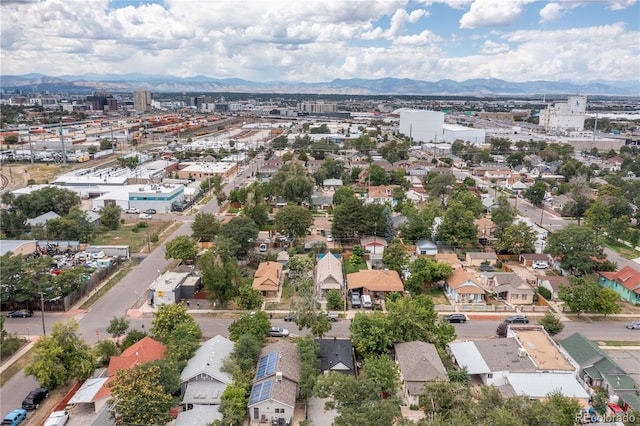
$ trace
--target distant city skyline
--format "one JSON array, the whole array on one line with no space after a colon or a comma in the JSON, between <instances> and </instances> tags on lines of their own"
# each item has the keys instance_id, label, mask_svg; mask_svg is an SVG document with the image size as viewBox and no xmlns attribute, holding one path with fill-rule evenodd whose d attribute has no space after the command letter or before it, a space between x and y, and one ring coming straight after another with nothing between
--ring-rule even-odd
<instances>
[{"instance_id":1,"label":"distant city skyline","mask_svg":"<svg viewBox=\"0 0 640 426\"><path fill-rule=\"evenodd\" d=\"M493 78L516 82L539 80L585 82L594 80L637 81L640 73L640 4L638 0L582 1L578 0L548 1L520 0L348 1L230 1L174 0L159 1L91 0L40 0L32 1L0 0L0 75L40 73L52 76L92 74L118 74L137 73L186 77L200 75L216 78L239 78L259 82L274 81L311 83L353 78L374 79L390 77L429 81Z\"/></svg>"}]
</instances>

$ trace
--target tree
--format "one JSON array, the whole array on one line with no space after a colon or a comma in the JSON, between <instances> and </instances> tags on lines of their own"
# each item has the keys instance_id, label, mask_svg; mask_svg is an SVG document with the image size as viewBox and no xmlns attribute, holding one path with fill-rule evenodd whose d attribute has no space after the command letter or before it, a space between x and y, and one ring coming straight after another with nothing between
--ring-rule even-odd
<instances>
[{"instance_id":1,"label":"tree","mask_svg":"<svg viewBox=\"0 0 640 426\"><path fill-rule=\"evenodd\" d=\"M61 216L66 216L74 208L80 206L80 197L73 191L55 186L47 186L47 187L34 191L28 194L23 194L13 198L9 204L17 210L23 212L27 217L32 218L47 212L52 211Z\"/></svg>"},{"instance_id":2,"label":"tree","mask_svg":"<svg viewBox=\"0 0 640 426\"><path fill-rule=\"evenodd\" d=\"M300 378L299 382L300 396L305 399L311 396L320 368L320 361L318 357L319 346L310 335L296 339L296 345L300 358L301 365L300 370Z\"/></svg>"},{"instance_id":3,"label":"tree","mask_svg":"<svg viewBox=\"0 0 640 426\"><path fill-rule=\"evenodd\" d=\"M165 394L172 395L176 394L180 389L181 380L179 367L177 363L170 359L160 359L148 362L137 367L145 371L156 368L159 368L159 374L158 380L163 389Z\"/></svg>"},{"instance_id":4,"label":"tree","mask_svg":"<svg viewBox=\"0 0 640 426\"><path fill-rule=\"evenodd\" d=\"M340 186L334 192L332 201L334 206L340 205L348 199L353 198L355 195L353 189L347 186Z\"/></svg>"},{"instance_id":5,"label":"tree","mask_svg":"<svg viewBox=\"0 0 640 426\"><path fill-rule=\"evenodd\" d=\"M384 250L382 260L385 266L389 269L394 270L399 273L406 267L409 261L409 256L406 247L398 240L396 240Z\"/></svg>"},{"instance_id":6,"label":"tree","mask_svg":"<svg viewBox=\"0 0 640 426\"><path fill-rule=\"evenodd\" d=\"M116 317L114 316L110 322L110 323L106 330L113 338L118 339L122 336L126 334L126 333L129 328L129 321L124 317Z\"/></svg>"},{"instance_id":7,"label":"tree","mask_svg":"<svg viewBox=\"0 0 640 426\"><path fill-rule=\"evenodd\" d=\"M259 308L264 303L264 298L259 290L254 289L250 283L246 282L238 287L238 294L236 297L236 301L240 309L247 309L245 310L255 309Z\"/></svg>"},{"instance_id":8,"label":"tree","mask_svg":"<svg viewBox=\"0 0 640 426\"><path fill-rule=\"evenodd\" d=\"M153 337L163 341L175 330L178 324L186 323L187 324L194 324L199 329L192 316L187 312L187 308L181 304L165 304L158 307L157 311L155 313L150 332Z\"/></svg>"},{"instance_id":9,"label":"tree","mask_svg":"<svg viewBox=\"0 0 640 426\"><path fill-rule=\"evenodd\" d=\"M425 413L428 419L433 419L438 417L449 418L449 416L454 410L468 413L470 410L469 404L472 399L472 395L468 386L456 383L452 383L441 381L428 382L424 387L424 391L420 398L420 405L425 407Z\"/></svg>"},{"instance_id":10,"label":"tree","mask_svg":"<svg viewBox=\"0 0 640 426\"><path fill-rule=\"evenodd\" d=\"M122 350L124 350L128 348L148 335L146 333L135 329L131 329L127 334L123 340L121 344Z\"/></svg>"},{"instance_id":11,"label":"tree","mask_svg":"<svg viewBox=\"0 0 640 426\"><path fill-rule=\"evenodd\" d=\"M115 410L120 415L122 424L143 424L147 425L158 424L166 424L171 418L169 410L172 406L172 396L166 393L160 381L160 367L154 366L146 368L137 367L132 369L124 369L118 370L113 381L109 385L113 397L111 402L115 404Z\"/></svg>"},{"instance_id":12,"label":"tree","mask_svg":"<svg viewBox=\"0 0 640 426\"><path fill-rule=\"evenodd\" d=\"M440 203L443 207L445 204L445 199L447 194L449 194L453 186L456 182L456 178L453 174L449 173L432 173L427 176L427 185L424 187L428 188L428 193L430 197L435 199L440 197Z\"/></svg>"},{"instance_id":13,"label":"tree","mask_svg":"<svg viewBox=\"0 0 640 426\"><path fill-rule=\"evenodd\" d=\"M477 240L477 227L475 223L475 217L473 212L467 209L465 205L457 202L451 202L448 207L443 218L442 222L439 226L437 231L436 240L441 242L446 245L457 247L467 245Z\"/></svg>"},{"instance_id":14,"label":"tree","mask_svg":"<svg viewBox=\"0 0 640 426\"><path fill-rule=\"evenodd\" d=\"M360 312L356 314L351 323L350 328L353 345L357 352L365 358L372 355L376 355L385 354L393 343L393 339L386 322L385 317L381 312L375 311L370 313L364 313Z\"/></svg>"},{"instance_id":15,"label":"tree","mask_svg":"<svg viewBox=\"0 0 640 426\"><path fill-rule=\"evenodd\" d=\"M582 177L579 179L572 179L572 183L573 187L570 194L571 201L564 206L562 214L574 217L577 219L577 224L580 225L581 219L590 206L591 201L588 196L589 189L586 180Z\"/></svg>"},{"instance_id":16,"label":"tree","mask_svg":"<svg viewBox=\"0 0 640 426\"><path fill-rule=\"evenodd\" d=\"M111 206L105 205L100 213L100 223L108 229L111 230L117 230L120 226L120 216L122 211L119 206Z\"/></svg>"},{"instance_id":17,"label":"tree","mask_svg":"<svg viewBox=\"0 0 640 426\"><path fill-rule=\"evenodd\" d=\"M461 189L451 195L448 204L449 205L455 202L455 203L466 206L467 210L471 211L476 219L480 217L484 209L481 199L475 193L467 191L466 187L462 187Z\"/></svg>"},{"instance_id":18,"label":"tree","mask_svg":"<svg viewBox=\"0 0 640 426\"><path fill-rule=\"evenodd\" d=\"M388 394L393 394L397 391L399 383L399 373L397 364L387 355L377 355L375 356L370 356L365 359L363 365L362 372L367 379L374 384L379 391Z\"/></svg>"},{"instance_id":19,"label":"tree","mask_svg":"<svg viewBox=\"0 0 640 426\"><path fill-rule=\"evenodd\" d=\"M597 239L600 233L611 221L611 216L610 214L603 204L601 200L597 200L591 204L584 214L584 224L589 227L593 229L595 233L595 236Z\"/></svg>"},{"instance_id":20,"label":"tree","mask_svg":"<svg viewBox=\"0 0 640 426\"><path fill-rule=\"evenodd\" d=\"M375 186L386 185L390 182L390 178L385 169L380 166L376 164L373 164L368 167L367 172L367 177L370 184Z\"/></svg>"},{"instance_id":21,"label":"tree","mask_svg":"<svg viewBox=\"0 0 640 426\"><path fill-rule=\"evenodd\" d=\"M259 310L254 313L245 313L229 325L229 338L233 341L237 341L243 334L250 334L255 336L256 338L261 339L268 336L271 326L268 315L263 311Z\"/></svg>"},{"instance_id":22,"label":"tree","mask_svg":"<svg viewBox=\"0 0 640 426\"><path fill-rule=\"evenodd\" d=\"M543 181L539 180L535 182L535 184L528 188L523 192L523 196L528 200L535 206L541 206L545 196L547 187Z\"/></svg>"},{"instance_id":23,"label":"tree","mask_svg":"<svg viewBox=\"0 0 640 426\"><path fill-rule=\"evenodd\" d=\"M222 424L232 426L239 426L243 425L246 415L248 399L247 390L243 385L231 384L226 387L221 396L221 401L219 409L223 416L223 422Z\"/></svg>"},{"instance_id":24,"label":"tree","mask_svg":"<svg viewBox=\"0 0 640 426\"><path fill-rule=\"evenodd\" d=\"M192 238L197 241L206 242L210 242L214 240L220 229L220 223L214 215L209 213L197 213L192 224Z\"/></svg>"},{"instance_id":25,"label":"tree","mask_svg":"<svg viewBox=\"0 0 640 426\"><path fill-rule=\"evenodd\" d=\"M564 325L559 318L549 311L547 311L543 317L539 322L539 323L551 337L559 333L564 329Z\"/></svg>"},{"instance_id":26,"label":"tree","mask_svg":"<svg viewBox=\"0 0 640 426\"><path fill-rule=\"evenodd\" d=\"M32 362L25 367L25 373L35 377L41 386L50 389L66 383L69 379L83 380L87 378L93 373L95 362L95 356L87 344L78 337L78 323L72 319L64 323L60 322L54 323L51 336L42 336L34 345Z\"/></svg>"},{"instance_id":27,"label":"tree","mask_svg":"<svg viewBox=\"0 0 640 426\"><path fill-rule=\"evenodd\" d=\"M293 307L292 311L295 319L295 322L299 329L308 328L314 336L321 337L331 330L332 326L327 316L318 312L318 305L315 299L314 292L314 287L313 280L307 276L299 278L296 282L297 296L297 300L293 303Z\"/></svg>"},{"instance_id":28,"label":"tree","mask_svg":"<svg viewBox=\"0 0 640 426\"><path fill-rule=\"evenodd\" d=\"M560 258L560 265L563 269L572 273L580 273L587 274L593 272L595 265L593 258L604 259L603 249L595 236L595 232L589 228L584 226L570 225L562 229L554 232L549 235L545 249L545 252Z\"/></svg>"},{"instance_id":29,"label":"tree","mask_svg":"<svg viewBox=\"0 0 640 426\"><path fill-rule=\"evenodd\" d=\"M430 287L435 283L442 281L449 277L453 271L452 267L448 263L442 262L438 262L428 257L420 257L413 262L412 262L409 268L410 272L410 276L406 281L406 287L413 296L422 293L425 284Z\"/></svg>"},{"instance_id":30,"label":"tree","mask_svg":"<svg viewBox=\"0 0 640 426\"><path fill-rule=\"evenodd\" d=\"M600 313L604 314L605 319L608 314L615 314L621 312L621 307L618 302L620 298L620 295L610 288L606 287L600 290L596 303L596 310Z\"/></svg>"},{"instance_id":31,"label":"tree","mask_svg":"<svg viewBox=\"0 0 640 426\"><path fill-rule=\"evenodd\" d=\"M274 225L277 231L293 239L299 238L305 235L308 229L313 223L313 216L309 210L301 206L288 205L278 210L275 216Z\"/></svg>"},{"instance_id":32,"label":"tree","mask_svg":"<svg viewBox=\"0 0 640 426\"><path fill-rule=\"evenodd\" d=\"M165 259L177 259L183 262L195 260L198 253L198 247L191 237L186 235L180 235L165 244Z\"/></svg>"},{"instance_id":33,"label":"tree","mask_svg":"<svg viewBox=\"0 0 640 426\"><path fill-rule=\"evenodd\" d=\"M167 347L167 359L174 361L179 366L178 369L182 370L188 361L194 354L200 345L199 342L202 336L199 325L192 319L190 321L186 321L175 324L174 328L167 335L163 336L163 342Z\"/></svg>"},{"instance_id":34,"label":"tree","mask_svg":"<svg viewBox=\"0 0 640 426\"><path fill-rule=\"evenodd\" d=\"M386 319L388 333L392 334L392 342L399 342L423 341L431 343L443 349L452 341L456 339L455 329L451 324L437 321L437 314L434 309L434 305L433 301L429 296L423 295L419 295L414 297L408 297L400 298L394 301L386 300L387 312Z\"/></svg>"},{"instance_id":35,"label":"tree","mask_svg":"<svg viewBox=\"0 0 640 426\"><path fill-rule=\"evenodd\" d=\"M569 277L570 286L561 286L559 293L559 297L572 312L578 313L595 311L597 307L598 298L600 291L600 287L598 283L581 277Z\"/></svg>"},{"instance_id":36,"label":"tree","mask_svg":"<svg viewBox=\"0 0 640 426\"><path fill-rule=\"evenodd\" d=\"M94 350L94 355L98 361L99 365L104 366L108 366L111 357L118 353L118 348L115 342L111 340L105 339L104 340L100 340Z\"/></svg>"},{"instance_id":37,"label":"tree","mask_svg":"<svg viewBox=\"0 0 640 426\"><path fill-rule=\"evenodd\" d=\"M228 302L238 295L240 285L244 280L238 267L235 257L226 254L219 245L215 250L209 250L202 255L198 260L198 266L202 275L202 282L211 300L219 302L222 306L226 306Z\"/></svg>"},{"instance_id":38,"label":"tree","mask_svg":"<svg viewBox=\"0 0 640 426\"><path fill-rule=\"evenodd\" d=\"M236 256L244 256L248 252L250 248L254 247L254 242L258 236L259 230L256 224L250 218L243 216L238 216L220 227L218 238L222 237L234 241L236 244L233 255Z\"/></svg>"},{"instance_id":39,"label":"tree","mask_svg":"<svg viewBox=\"0 0 640 426\"><path fill-rule=\"evenodd\" d=\"M535 251L535 242L537 238L536 233L531 226L528 225L524 222L519 222L506 227L498 244L498 250L502 252L507 252L515 255L519 255L522 253L530 253Z\"/></svg>"},{"instance_id":40,"label":"tree","mask_svg":"<svg viewBox=\"0 0 640 426\"><path fill-rule=\"evenodd\" d=\"M407 215L409 220L400 227L400 233L404 241L414 243L417 241L432 238L433 230L433 226L435 219L440 213L439 206L435 203L431 202L418 212L412 211Z\"/></svg>"},{"instance_id":41,"label":"tree","mask_svg":"<svg viewBox=\"0 0 640 426\"><path fill-rule=\"evenodd\" d=\"M560 391L554 391L546 396L546 398L543 404L547 409L548 414L549 413L553 415L548 418L553 418L558 425L567 425L574 424L576 417L581 411L581 406L579 400L572 398L563 396Z\"/></svg>"},{"instance_id":42,"label":"tree","mask_svg":"<svg viewBox=\"0 0 640 426\"><path fill-rule=\"evenodd\" d=\"M332 310L339 310L343 309L344 305L344 298L340 290L332 289L327 292L326 296L327 304L327 309Z\"/></svg>"},{"instance_id":43,"label":"tree","mask_svg":"<svg viewBox=\"0 0 640 426\"><path fill-rule=\"evenodd\" d=\"M508 199L504 195L500 195L497 200L497 205L491 211L491 220L496 224L497 228L496 233L498 237L503 233L506 228L512 224L515 218L516 214L514 207L510 204Z\"/></svg>"}]
</instances>

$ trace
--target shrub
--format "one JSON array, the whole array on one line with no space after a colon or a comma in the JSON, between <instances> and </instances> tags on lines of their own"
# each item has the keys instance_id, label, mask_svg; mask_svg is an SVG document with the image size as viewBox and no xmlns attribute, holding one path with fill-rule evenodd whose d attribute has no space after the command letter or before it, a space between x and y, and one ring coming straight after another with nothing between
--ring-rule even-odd
<instances>
[{"instance_id":1,"label":"shrub","mask_svg":"<svg viewBox=\"0 0 640 426\"><path fill-rule=\"evenodd\" d=\"M500 337L506 337L508 329L508 324L507 322L503 322L497 327L496 331L496 335Z\"/></svg>"},{"instance_id":2,"label":"shrub","mask_svg":"<svg viewBox=\"0 0 640 426\"><path fill-rule=\"evenodd\" d=\"M159 240L159 235L156 233L155 233L150 236L150 242L153 243L157 243Z\"/></svg>"},{"instance_id":3,"label":"shrub","mask_svg":"<svg viewBox=\"0 0 640 426\"><path fill-rule=\"evenodd\" d=\"M552 298L552 294L551 291L544 287L538 287L537 291L539 294L541 296L547 300L549 300Z\"/></svg>"}]
</instances>

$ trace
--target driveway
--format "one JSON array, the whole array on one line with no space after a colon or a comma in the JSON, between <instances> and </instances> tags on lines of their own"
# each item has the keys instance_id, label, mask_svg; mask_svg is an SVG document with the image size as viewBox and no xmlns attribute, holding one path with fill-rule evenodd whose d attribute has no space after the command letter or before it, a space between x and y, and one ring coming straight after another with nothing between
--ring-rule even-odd
<instances>
[{"instance_id":1,"label":"driveway","mask_svg":"<svg viewBox=\"0 0 640 426\"><path fill-rule=\"evenodd\" d=\"M332 410L326 411L324 408L324 403L330 399L322 399L315 397L311 397L308 401L307 416L313 426L331 426L337 416L336 410Z\"/></svg>"}]
</instances>

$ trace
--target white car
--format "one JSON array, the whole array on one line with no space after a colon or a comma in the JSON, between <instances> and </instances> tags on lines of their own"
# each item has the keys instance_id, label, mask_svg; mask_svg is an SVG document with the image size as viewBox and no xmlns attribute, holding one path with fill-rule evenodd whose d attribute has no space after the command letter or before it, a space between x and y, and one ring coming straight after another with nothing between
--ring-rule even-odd
<instances>
[{"instance_id":1,"label":"white car","mask_svg":"<svg viewBox=\"0 0 640 426\"><path fill-rule=\"evenodd\" d=\"M327 234L326 237L327 242L331 242L333 241L333 237L332 234Z\"/></svg>"},{"instance_id":2,"label":"white car","mask_svg":"<svg viewBox=\"0 0 640 426\"><path fill-rule=\"evenodd\" d=\"M124 213L131 214L139 214L140 212L140 210L136 208L128 208L124 210Z\"/></svg>"},{"instance_id":3,"label":"white car","mask_svg":"<svg viewBox=\"0 0 640 426\"><path fill-rule=\"evenodd\" d=\"M152 215L145 213L143 213L139 215L139 219L146 220L152 219Z\"/></svg>"},{"instance_id":4,"label":"white car","mask_svg":"<svg viewBox=\"0 0 640 426\"><path fill-rule=\"evenodd\" d=\"M533 261L532 268L535 269L547 269L549 266L547 262L545 261L535 261L534 263Z\"/></svg>"}]
</instances>

